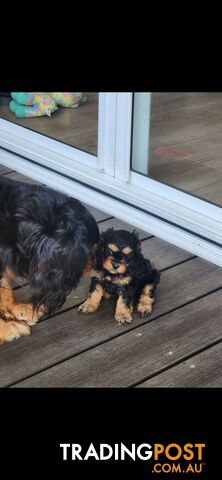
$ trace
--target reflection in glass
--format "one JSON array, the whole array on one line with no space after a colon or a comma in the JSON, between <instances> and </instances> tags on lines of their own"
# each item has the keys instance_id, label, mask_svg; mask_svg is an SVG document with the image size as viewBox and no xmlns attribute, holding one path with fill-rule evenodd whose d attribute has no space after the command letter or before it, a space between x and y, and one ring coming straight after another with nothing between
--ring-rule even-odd
<instances>
[{"instance_id":1,"label":"reflection in glass","mask_svg":"<svg viewBox=\"0 0 222 480\"><path fill-rule=\"evenodd\" d=\"M149 176L154 179L192 194L211 202L222 205L222 93L193 93L189 92L181 93L134 93L133 145L132 152L132 170Z\"/></svg>"},{"instance_id":2,"label":"reflection in glass","mask_svg":"<svg viewBox=\"0 0 222 480\"><path fill-rule=\"evenodd\" d=\"M22 118L17 117L9 108L9 104L12 99L10 93L6 92L0 92L0 118L4 119L37 132L64 143L85 151L94 155L97 155L98 121L98 92L84 92L83 94L86 99L78 108L66 107L59 105L57 110L50 114L52 116L45 115L40 117ZM44 94L49 92L40 92Z\"/></svg>"}]
</instances>

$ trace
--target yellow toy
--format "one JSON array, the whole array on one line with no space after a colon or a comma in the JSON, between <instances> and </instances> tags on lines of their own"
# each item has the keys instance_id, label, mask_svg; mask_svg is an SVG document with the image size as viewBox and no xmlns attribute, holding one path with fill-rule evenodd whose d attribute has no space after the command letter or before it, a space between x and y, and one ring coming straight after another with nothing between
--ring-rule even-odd
<instances>
[{"instance_id":1,"label":"yellow toy","mask_svg":"<svg viewBox=\"0 0 222 480\"><path fill-rule=\"evenodd\" d=\"M78 108L79 106L87 100L87 97L82 94L82 92L51 92L52 97L55 101L57 105L64 107Z\"/></svg>"}]
</instances>

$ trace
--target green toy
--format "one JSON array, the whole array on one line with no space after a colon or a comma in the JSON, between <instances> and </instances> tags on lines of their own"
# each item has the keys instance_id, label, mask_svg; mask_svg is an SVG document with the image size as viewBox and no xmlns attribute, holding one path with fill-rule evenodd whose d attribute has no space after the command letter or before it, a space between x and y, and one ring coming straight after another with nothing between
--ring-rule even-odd
<instances>
[{"instance_id":1,"label":"green toy","mask_svg":"<svg viewBox=\"0 0 222 480\"><path fill-rule=\"evenodd\" d=\"M37 117L45 115L50 116L54 111L58 110L57 104L50 94L44 93L35 93L15 92L11 93L12 100L9 105L10 110L15 113L16 116L20 118L29 117Z\"/></svg>"},{"instance_id":2,"label":"green toy","mask_svg":"<svg viewBox=\"0 0 222 480\"><path fill-rule=\"evenodd\" d=\"M20 118L37 117L46 115L49 116L59 108L58 106L66 107L77 108L88 99L80 92L12 92L11 94L12 100L9 105L10 110L15 113L16 116Z\"/></svg>"}]
</instances>

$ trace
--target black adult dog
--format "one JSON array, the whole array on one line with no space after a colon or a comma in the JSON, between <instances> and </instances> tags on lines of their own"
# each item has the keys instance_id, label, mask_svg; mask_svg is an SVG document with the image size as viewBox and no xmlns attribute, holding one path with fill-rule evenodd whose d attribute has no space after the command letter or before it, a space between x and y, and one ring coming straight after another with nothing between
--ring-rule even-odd
<instances>
[{"instance_id":1,"label":"black adult dog","mask_svg":"<svg viewBox=\"0 0 222 480\"><path fill-rule=\"evenodd\" d=\"M39 317L50 314L62 306L71 290L77 287L81 277L89 271L92 265L95 245L99 242L99 232L96 221L87 209L77 200L42 186L13 181L4 177L0 177L0 318L0 343L10 340L23 334L29 333L27 324L31 325L37 321ZM16 300L10 286L11 278L16 279L22 278L30 284L30 304L19 304Z\"/></svg>"},{"instance_id":2,"label":"black adult dog","mask_svg":"<svg viewBox=\"0 0 222 480\"><path fill-rule=\"evenodd\" d=\"M136 234L123 230L117 230L109 229L101 234L100 241L95 253L96 257L94 267L91 272L92 279L88 298L78 309L84 313L95 312L99 306L102 297L109 298L111 295L117 298L115 318L118 323L131 322L134 306L142 316L151 315L154 299L154 293L157 285L160 279L160 273L153 267L148 259L145 259L141 251L141 243Z\"/></svg>"}]
</instances>

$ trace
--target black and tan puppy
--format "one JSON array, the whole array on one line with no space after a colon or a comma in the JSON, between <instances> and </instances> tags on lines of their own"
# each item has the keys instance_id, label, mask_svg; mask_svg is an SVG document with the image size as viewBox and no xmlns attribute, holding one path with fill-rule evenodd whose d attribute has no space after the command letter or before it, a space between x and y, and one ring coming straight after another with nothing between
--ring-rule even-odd
<instances>
[{"instance_id":1,"label":"black and tan puppy","mask_svg":"<svg viewBox=\"0 0 222 480\"><path fill-rule=\"evenodd\" d=\"M135 307L140 314L144 316L151 314L154 300L154 292L158 283L160 278L160 274L156 269L152 267L150 261L145 259L141 251L141 243L136 234L123 230L117 230L109 229L101 235L99 244L96 251L94 268L91 272L92 279L88 298L78 309L84 313L95 312L98 308L102 298L108 298L114 295L117 299L115 315L116 321L120 323L131 322L132 318L133 308Z\"/></svg>"}]
</instances>

